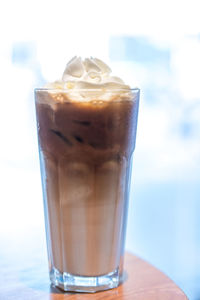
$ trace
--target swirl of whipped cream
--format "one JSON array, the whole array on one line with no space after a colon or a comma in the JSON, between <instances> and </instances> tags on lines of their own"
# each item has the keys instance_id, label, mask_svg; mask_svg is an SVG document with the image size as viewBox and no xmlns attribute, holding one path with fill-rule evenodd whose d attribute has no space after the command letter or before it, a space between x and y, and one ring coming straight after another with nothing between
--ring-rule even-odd
<instances>
[{"instance_id":1,"label":"swirl of whipped cream","mask_svg":"<svg viewBox=\"0 0 200 300\"><path fill-rule=\"evenodd\" d=\"M55 82L47 85L47 87L59 89L73 89L77 90L88 89L126 89L130 90L130 87L123 82L123 80L115 76L111 76L111 69L104 62L99 59L91 57L89 58L85 58L84 60L80 57L74 56L67 64L61 80Z\"/></svg>"},{"instance_id":2,"label":"swirl of whipped cream","mask_svg":"<svg viewBox=\"0 0 200 300\"><path fill-rule=\"evenodd\" d=\"M81 101L87 102L94 101L119 101L123 100L123 101L132 99L131 91L130 87L123 82L123 80L118 77L111 75L111 69L104 62L99 59L91 57L83 59L80 57L75 56L67 64L63 74L62 79L46 85L45 87L49 96L47 97L44 95L40 97L40 101L45 103L49 102L53 106L57 103L72 101L78 102Z\"/></svg>"}]
</instances>

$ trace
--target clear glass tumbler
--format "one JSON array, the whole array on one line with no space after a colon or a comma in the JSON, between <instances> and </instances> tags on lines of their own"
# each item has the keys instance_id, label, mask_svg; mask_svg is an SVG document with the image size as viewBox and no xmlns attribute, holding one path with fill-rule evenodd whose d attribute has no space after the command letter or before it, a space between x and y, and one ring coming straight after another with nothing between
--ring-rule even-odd
<instances>
[{"instance_id":1,"label":"clear glass tumbler","mask_svg":"<svg viewBox=\"0 0 200 300\"><path fill-rule=\"evenodd\" d=\"M126 229L132 156L135 146L139 96L139 89L125 90L106 90L103 95L101 90L81 90L77 91L46 89L36 89L35 93L39 147L43 194L47 244L49 262L50 278L51 282L65 291L94 292L113 288L118 286L122 279L125 236Z\"/></svg>"}]
</instances>

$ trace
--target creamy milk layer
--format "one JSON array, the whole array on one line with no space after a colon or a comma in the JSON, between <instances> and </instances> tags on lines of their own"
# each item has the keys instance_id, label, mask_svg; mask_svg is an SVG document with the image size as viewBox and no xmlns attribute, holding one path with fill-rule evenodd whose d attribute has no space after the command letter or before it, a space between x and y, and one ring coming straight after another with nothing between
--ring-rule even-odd
<instances>
[{"instance_id":1,"label":"creamy milk layer","mask_svg":"<svg viewBox=\"0 0 200 300\"><path fill-rule=\"evenodd\" d=\"M118 271L123 260L125 232L129 190L130 163L135 144L138 102L138 93L133 91L120 79L111 75L111 69L99 59L93 58L83 60L79 57L74 57L67 65L61 80L47 85L46 89L36 90L36 105L38 125L38 131L41 165L43 172L43 182L44 200L47 210L46 223L49 242L50 272L64 272L80 276L101 276L113 272Z\"/></svg>"}]
</instances>

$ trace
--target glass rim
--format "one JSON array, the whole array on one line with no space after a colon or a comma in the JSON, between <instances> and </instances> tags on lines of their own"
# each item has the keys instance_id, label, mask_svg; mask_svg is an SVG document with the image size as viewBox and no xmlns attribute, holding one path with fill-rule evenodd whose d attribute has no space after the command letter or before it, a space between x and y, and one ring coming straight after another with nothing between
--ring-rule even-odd
<instances>
[{"instance_id":1,"label":"glass rim","mask_svg":"<svg viewBox=\"0 0 200 300\"><path fill-rule=\"evenodd\" d=\"M54 88L47 88L41 87L43 88L35 88L34 91L37 92L39 91L44 92L50 91L55 92L64 92L62 93L71 92L91 92L117 92L121 91L126 92L140 92L140 88L137 87L128 89L124 88L115 88L117 89L109 88L97 88L91 89L91 88L73 89L68 89L64 88L60 89Z\"/></svg>"}]
</instances>

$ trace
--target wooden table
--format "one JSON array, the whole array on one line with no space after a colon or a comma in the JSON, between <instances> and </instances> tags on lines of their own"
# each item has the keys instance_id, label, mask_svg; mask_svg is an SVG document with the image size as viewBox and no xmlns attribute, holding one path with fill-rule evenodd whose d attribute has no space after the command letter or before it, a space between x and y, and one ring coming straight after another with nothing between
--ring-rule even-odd
<instances>
[{"instance_id":1,"label":"wooden table","mask_svg":"<svg viewBox=\"0 0 200 300\"><path fill-rule=\"evenodd\" d=\"M131 254L126 253L125 264L125 282L117 288L103 292L99 292L94 294L68 293L62 293L59 289L52 287L49 283L46 256L45 250L41 252L45 254L41 259L40 250L34 250L34 246L30 246L30 242L26 240L26 246L24 249L18 240L18 253L14 246L15 242L6 245L4 244L4 252L2 255L2 244L0 244L0 300L84 300L88 299L101 300L155 300L186 300L187 298L181 290L170 279L157 269L141 259ZM40 241L32 241L36 243L40 243Z\"/></svg>"}]
</instances>

